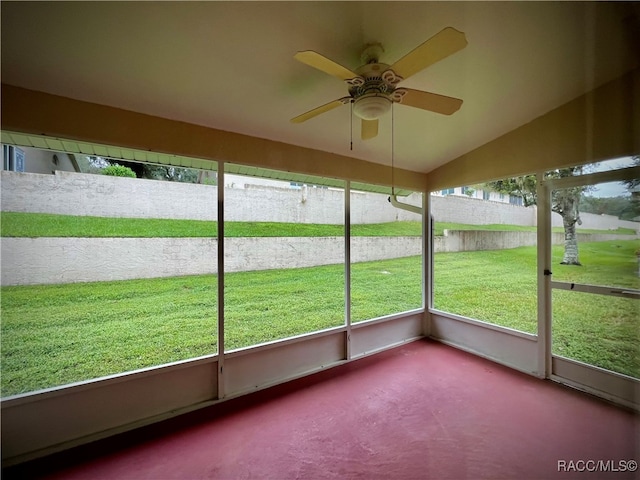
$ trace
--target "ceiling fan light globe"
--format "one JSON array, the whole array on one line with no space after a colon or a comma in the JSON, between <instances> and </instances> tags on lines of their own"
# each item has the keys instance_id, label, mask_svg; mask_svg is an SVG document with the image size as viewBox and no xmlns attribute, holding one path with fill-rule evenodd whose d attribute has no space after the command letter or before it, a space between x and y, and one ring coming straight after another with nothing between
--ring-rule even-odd
<instances>
[{"instance_id":1,"label":"ceiling fan light globe","mask_svg":"<svg viewBox=\"0 0 640 480\"><path fill-rule=\"evenodd\" d=\"M355 115L365 120L374 120L379 118L389 111L392 103L389 98L382 96L366 96L360 98L355 101L353 108Z\"/></svg>"}]
</instances>

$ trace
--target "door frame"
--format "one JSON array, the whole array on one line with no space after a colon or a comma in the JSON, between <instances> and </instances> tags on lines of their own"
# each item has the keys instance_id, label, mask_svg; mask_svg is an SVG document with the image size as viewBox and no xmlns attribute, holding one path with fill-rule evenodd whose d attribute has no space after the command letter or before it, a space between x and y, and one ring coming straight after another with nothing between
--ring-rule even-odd
<instances>
[{"instance_id":1,"label":"door frame","mask_svg":"<svg viewBox=\"0 0 640 480\"><path fill-rule=\"evenodd\" d=\"M552 248L551 195L553 190L640 178L640 165L621 169L556 179L545 179L542 172L537 174L538 222L538 371L539 377L562 383L640 411L640 379L610 371L599 367L553 354L552 349L552 289L567 289L567 282L556 282L552 280ZM593 294L601 294L631 298L640 298L640 291L631 289L613 289L604 287L587 285L575 285L570 289Z\"/></svg>"}]
</instances>

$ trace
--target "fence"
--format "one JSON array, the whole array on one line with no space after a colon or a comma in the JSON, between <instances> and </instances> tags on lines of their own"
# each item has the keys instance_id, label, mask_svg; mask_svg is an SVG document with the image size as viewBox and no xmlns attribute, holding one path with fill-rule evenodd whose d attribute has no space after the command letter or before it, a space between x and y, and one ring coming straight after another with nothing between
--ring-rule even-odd
<instances>
[{"instance_id":1,"label":"fence","mask_svg":"<svg viewBox=\"0 0 640 480\"><path fill-rule=\"evenodd\" d=\"M196 238L3 238L1 243L2 285L115 280L216 273L217 239ZM9 211L123 217L217 220L217 187L213 186L58 172L54 175L30 174L2 171L2 211ZM336 224L343 223L344 191L319 188L287 189L268 187L242 189L225 188L225 219L232 221L261 221ZM292 238L230 238L225 240L225 265L228 272L282 268L293 268L342 263L344 258L343 239L334 237ZM434 220L470 224L500 224L535 225L535 209L470 198L432 196ZM449 231L445 235L434 239L434 252L502 249L536 244L536 234L531 232ZM422 248L422 239L415 237L352 237L352 261L359 262L418 255ZM380 223L401 220L419 220L419 215L394 208L384 196L352 191L351 218L353 223ZM638 223L621 221L615 217L583 214L583 228L609 229L622 226L637 229ZM581 235L579 241L599 241L629 237L613 235ZM419 193L402 201L416 205L421 203ZM562 234L554 234L554 243L563 243Z\"/></svg>"},{"instance_id":2,"label":"fence","mask_svg":"<svg viewBox=\"0 0 640 480\"><path fill-rule=\"evenodd\" d=\"M3 211L48 213L85 216L217 220L217 186L127 178L58 171L53 175L22 173L1 171L2 188L1 197ZM344 220L344 193L340 190L310 187L298 189L269 187L235 188L226 187L225 192L225 220L230 221L256 221L328 224L342 224ZM420 220L420 215L394 208L387 200L386 196L360 192L351 192L351 223L381 223L399 220ZM420 194L413 194L406 202L421 205Z\"/></svg>"},{"instance_id":3,"label":"fence","mask_svg":"<svg viewBox=\"0 0 640 480\"><path fill-rule=\"evenodd\" d=\"M2 285L18 285L64 283L152 278L217 273L217 239L212 238L2 238ZM254 238L225 238L225 272L232 272L285 268L295 268L344 263L344 240L340 237L258 237ZM353 237L352 242L352 262L361 262L421 254L421 239L416 237Z\"/></svg>"},{"instance_id":4,"label":"fence","mask_svg":"<svg viewBox=\"0 0 640 480\"><path fill-rule=\"evenodd\" d=\"M55 175L32 174L1 171L2 186L1 199L3 211L32 212L113 217L192 219L199 220L217 220L217 186L114 177L57 171ZM260 221L335 224L343 223L344 192L333 189L316 188L288 189L269 187L225 188L225 217L227 221ZM436 221L483 225L490 224L536 226L536 209L472 198L452 196L432 196L432 213ZM387 200L386 196L352 191L351 206L351 219L353 224L389 222L399 220L420 220L418 215L394 208ZM582 213L582 228L603 229L631 228L637 231L640 227L639 222L625 221L613 216ZM412 194L404 202L421 206L420 194ZM562 218L557 214L552 214L553 226L562 226Z\"/></svg>"},{"instance_id":5,"label":"fence","mask_svg":"<svg viewBox=\"0 0 640 480\"><path fill-rule=\"evenodd\" d=\"M21 285L84 282L166 277L217 273L217 238L2 238L2 285ZM232 272L285 268L295 268L344 263L344 242L342 237L257 237L253 238L229 238L225 240L225 272ZM536 244L536 233L530 232L457 231L445 231L445 235L434 239L435 253L477 250L495 250ZM351 237L351 258L353 263L419 255L422 250L422 239L418 237ZM579 242L636 238L632 236L608 234L589 235L579 234ZM562 233L553 235L553 244L562 244L564 240Z\"/></svg>"}]
</instances>

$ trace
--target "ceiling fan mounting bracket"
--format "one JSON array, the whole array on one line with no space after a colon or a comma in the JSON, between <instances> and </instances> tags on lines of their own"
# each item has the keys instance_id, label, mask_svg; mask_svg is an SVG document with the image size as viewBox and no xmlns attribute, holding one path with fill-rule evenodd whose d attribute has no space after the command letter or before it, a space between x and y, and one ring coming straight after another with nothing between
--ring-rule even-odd
<instances>
[{"instance_id":1,"label":"ceiling fan mounting bracket","mask_svg":"<svg viewBox=\"0 0 640 480\"><path fill-rule=\"evenodd\" d=\"M362 64L379 63L379 60L382 53L384 53L384 49L380 43L374 42L365 45L362 52L360 57Z\"/></svg>"}]
</instances>

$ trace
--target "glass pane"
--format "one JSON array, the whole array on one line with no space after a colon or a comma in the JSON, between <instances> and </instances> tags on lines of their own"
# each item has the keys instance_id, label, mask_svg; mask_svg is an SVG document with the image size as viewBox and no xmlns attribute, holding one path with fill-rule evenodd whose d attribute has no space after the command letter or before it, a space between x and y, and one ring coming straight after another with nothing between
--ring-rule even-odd
<instances>
[{"instance_id":1,"label":"glass pane","mask_svg":"<svg viewBox=\"0 0 640 480\"><path fill-rule=\"evenodd\" d=\"M552 353L627 375L640 378L640 300L569 291L553 290L552 296L553 308L553 344Z\"/></svg>"},{"instance_id":2,"label":"glass pane","mask_svg":"<svg viewBox=\"0 0 640 480\"><path fill-rule=\"evenodd\" d=\"M456 187L451 194L444 196L438 192L431 195L434 235L433 239L434 257L433 308L442 311L530 333L537 332L536 213L534 207L526 207L522 197L513 194L499 193L502 185L497 182L495 186L479 185L474 188L466 187Z\"/></svg>"},{"instance_id":3,"label":"glass pane","mask_svg":"<svg viewBox=\"0 0 640 480\"><path fill-rule=\"evenodd\" d=\"M638 199L638 179L625 182L611 182L552 191L552 208L553 236L552 259L553 280L572 283L629 289L640 289L639 263L640 241L637 235L640 224L636 220L640 213ZM552 290L553 324L553 354L562 356L635 377L640 377L640 304L637 299L562 290ZM592 166L587 171L603 171L630 166L631 159L619 159Z\"/></svg>"},{"instance_id":4,"label":"glass pane","mask_svg":"<svg viewBox=\"0 0 640 480\"><path fill-rule=\"evenodd\" d=\"M350 199L351 212L351 318L353 323L422 307L422 215L396 208L389 201L389 195L357 191L352 191ZM417 193L398 199L403 203L422 207L422 195Z\"/></svg>"},{"instance_id":5,"label":"glass pane","mask_svg":"<svg viewBox=\"0 0 640 480\"><path fill-rule=\"evenodd\" d=\"M557 190L552 193L553 207L552 222L553 226L552 253L553 279L557 281L598 285L638 288L638 264L636 252L640 249L640 241L637 234L640 223L632 219L640 215L638 197L632 196L629 185L619 182L610 182L588 187L581 187Z\"/></svg>"},{"instance_id":6,"label":"glass pane","mask_svg":"<svg viewBox=\"0 0 640 480\"><path fill-rule=\"evenodd\" d=\"M215 353L217 349L216 314L217 293L216 258L216 198L215 173L155 166L146 171L141 164L134 166L148 178L131 178L64 171L47 174L2 172L2 397ZM54 152L26 150L25 168L29 172L53 165ZM108 166L108 159L83 159L97 174ZM56 152L55 166L62 169L72 164L65 153ZM147 179L161 168L176 181L170 182Z\"/></svg>"},{"instance_id":7,"label":"glass pane","mask_svg":"<svg viewBox=\"0 0 640 480\"><path fill-rule=\"evenodd\" d=\"M307 184L300 184L228 174L225 180L225 350L231 350L342 325L345 321L344 290L344 190Z\"/></svg>"}]
</instances>

